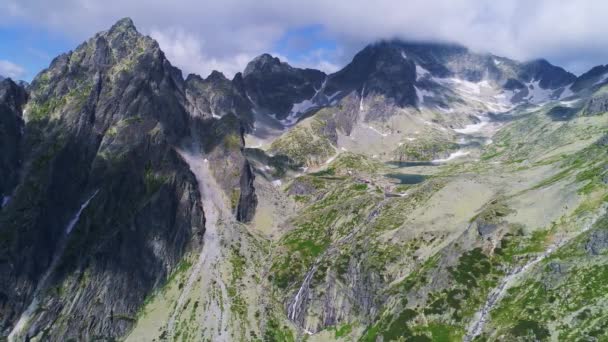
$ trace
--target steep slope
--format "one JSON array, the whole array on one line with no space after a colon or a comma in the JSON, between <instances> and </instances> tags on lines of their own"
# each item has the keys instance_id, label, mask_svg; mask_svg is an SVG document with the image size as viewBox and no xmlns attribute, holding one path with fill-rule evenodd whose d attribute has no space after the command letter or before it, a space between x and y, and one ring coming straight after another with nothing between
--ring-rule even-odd
<instances>
[{"instance_id":1,"label":"steep slope","mask_svg":"<svg viewBox=\"0 0 608 342\"><path fill-rule=\"evenodd\" d=\"M248 165L241 153L243 129L228 94L205 93L206 101L224 116L219 120L188 111L204 101L190 94L179 70L171 66L155 41L138 33L130 19L123 19L78 47L75 51L57 57L50 66L36 77L30 88L30 99L24 110L23 164L22 179L0 217L2 236L0 274L3 332L13 340L36 337L46 339L115 339L129 331L145 298L163 283L178 266L186 252L200 249L205 228L204 208L197 180L184 157L175 148L181 146L204 146L203 152L223 159L210 167L222 177L217 191L238 191L236 198L240 219L247 220L256 206L249 180ZM238 171L226 174L225 168Z\"/></svg>"},{"instance_id":2,"label":"steep slope","mask_svg":"<svg viewBox=\"0 0 608 342\"><path fill-rule=\"evenodd\" d=\"M386 341L404 339L451 341L471 340L481 335L497 341L535 335L539 341L552 336L602 337L601 286L592 292L584 315L578 318L585 328L575 330L565 309L552 306L553 314L538 321L533 310L520 318L501 306L501 299L523 279L536 276L550 260L591 231L603 230L607 190L605 140L608 125L602 99L604 90L598 80L574 90L575 76L542 60L522 63L490 55L478 55L456 46L382 43L365 48L344 70L330 76L321 91L333 96L332 104L309 115L263 148L271 156L257 169L298 204L299 210L284 223L276 242L270 268L273 295L282 305L283 318L295 325L296 339L319 341L336 340ZM303 167L299 173L280 173L279 158ZM513 296L518 302L516 310L531 310L524 297ZM273 330L273 336L289 336L293 326ZM391 78L400 72L414 74L415 81L404 82L404 77ZM558 326L549 324L549 317L562 317ZM498 321L493 321L496 310L507 313Z\"/></svg>"},{"instance_id":3,"label":"steep slope","mask_svg":"<svg viewBox=\"0 0 608 342\"><path fill-rule=\"evenodd\" d=\"M271 114L278 120L284 121L288 124L292 122L289 114L297 114L293 112L306 101L311 100L322 84L326 76L323 72L311 69L302 69L294 68L278 59L267 54L263 54L257 57L248 64L242 75L245 90L252 102L261 110L266 111Z\"/></svg>"},{"instance_id":4,"label":"steep slope","mask_svg":"<svg viewBox=\"0 0 608 342\"><path fill-rule=\"evenodd\" d=\"M9 79L0 80L0 173L2 176L0 180L0 196L1 202L0 207L4 207L10 200L12 192L18 181L18 174L21 166L20 153L20 149L23 132L22 108L27 100L27 94L24 89Z\"/></svg>"},{"instance_id":5,"label":"steep slope","mask_svg":"<svg viewBox=\"0 0 608 342\"><path fill-rule=\"evenodd\" d=\"M470 340L482 331L492 340L508 340L531 334L541 341L550 336L601 336L602 298L600 284L590 292L580 287L582 279L574 278L577 271L593 272L585 266L592 259L583 255L571 271L561 268L562 278L549 286L575 286L578 298L588 298L576 306L587 314L577 317L584 328L574 328L566 308L551 304L549 294L545 297L552 311L541 319L533 309L534 289L506 292L524 279L539 279L537 273L552 269L556 258L573 258L567 251L571 241L583 241L578 245L603 246L602 240L587 240L588 231L599 233L606 228L603 218L607 201L605 136L608 125L606 113L589 118L578 114L568 121L556 121L548 114L551 105L532 113L520 116L504 126L493 137L493 144L481 146L481 160L458 163L450 161L447 166L424 164L383 164L362 155L356 156L345 152L329 163L325 171L296 178L284 190L302 204L302 209L290 220L291 230L282 236L275 251L272 266L272 282L276 297L282 298L286 315L312 340L362 340L367 341L408 339L452 341ZM502 296L513 299L518 304L500 303ZM561 325L551 325L549 317L560 317ZM593 275L593 284L601 282L602 274ZM603 258L596 261L600 271L605 263ZM522 291L529 294L527 298L516 294ZM396 176L401 184L390 182Z\"/></svg>"},{"instance_id":6,"label":"steep slope","mask_svg":"<svg viewBox=\"0 0 608 342\"><path fill-rule=\"evenodd\" d=\"M479 54L457 45L392 41L384 41L370 45L357 54L345 68L329 76L315 98L332 99L318 104L324 106L297 118L298 124L278 139L261 141L252 139L251 143L272 153L284 155L303 164L311 164L300 156L308 153L318 166L332 156L334 151L346 150L373 156L386 160L430 162L472 153L468 147L489 142L487 134L474 134L494 120L511 111L526 111L550 102L557 102L566 98L574 99L587 88L574 88L576 76L543 60L539 60L523 63L489 54ZM555 118L568 117L572 106L565 102L551 113ZM601 110L603 102L599 96L589 107L588 111ZM309 148L303 141L312 141L317 148ZM315 119L305 119L311 115Z\"/></svg>"},{"instance_id":7,"label":"steep slope","mask_svg":"<svg viewBox=\"0 0 608 342\"><path fill-rule=\"evenodd\" d=\"M189 108L189 112L206 119L214 118L218 119L226 115L231 114L238 118L249 127L253 124L253 120L251 108L251 104L245 96L244 91L239 85L238 78L231 82L221 72L213 71L206 79L202 79L200 76L191 74L186 79L186 95L193 108Z\"/></svg>"}]
</instances>

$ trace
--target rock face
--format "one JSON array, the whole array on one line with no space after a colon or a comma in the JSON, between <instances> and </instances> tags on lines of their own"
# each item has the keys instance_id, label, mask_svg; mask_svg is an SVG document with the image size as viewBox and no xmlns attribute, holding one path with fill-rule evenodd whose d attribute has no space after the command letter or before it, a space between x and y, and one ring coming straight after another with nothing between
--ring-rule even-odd
<instances>
[{"instance_id":1,"label":"rock face","mask_svg":"<svg viewBox=\"0 0 608 342\"><path fill-rule=\"evenodd\" d=\"M538 81L541 88L555 89L569 85L576 80L576 76L560 67L555 66L543 59L533 61L522 64L519 73L520 79L530 82L533 81Z\"/></svg>"},{"instance_id":2,"label":"rock face","mask_svg":"<svg viewBox=\"0 0 608 342\"><path fill-rule=\"evenodd\" d=\"M608 93L601 92L595 95L588 100L583 110L583 115L589 116L600 115L604 113L608 112Z\"/></svg>"},{"instance_id":3,"label":"rock face","mask_svg":"<svg viewBox=\"0 0 608 342\"><path fill-rule=\"evenodd\" d=\"M275 115L278 120L285 119L292 110L294 104L300 103L306 100L311 100L316 93L321 88L326 75L321 71L310 69L302 69L294 68L278 59L267 54L264 54L257 57L248 64L242 76L246 93L255 105Z\"/></svg>"},{"instance_id":4,"label":"rock face","mask_svg":"<svg viewBox=\"0 0 608 342\"><path fill-rule=\"evenodd\" d=\"M606 252L608 249L608 230L604 229L592 232L584 246L587 253L591 255L596 256Z\"/></svg>"},{"instance_id":5,"label":"rock face","mask_svg":"<svg viewBox=\"0 0 608 342\"><path fill-rule=\"evenodd\" d=\"M5 205L18 181L18 173L21 165L20 154L20 149L23 131L22 109L27 100L27 92L21 87L9 79L0 80L0 176L0 200L2 200L1 206Z\"/></svg>"},{"instance_id":6,"label":"rock face","mask_svg":"<svg viewBox=\"0 0 608 342\"><path fill-rule=\"evenodd\" d=\"M602 77L608 72L608 65L600 65L594 67L581 75L576 79L571 88L575 91L580 91L598 84L605 82L605 78Z\"/></svg>"},{"instance_id":7,"label":"rock face","mask_svg":"<svg viewBox=\"0 0 608 342\"><path fill-rule=\"evenodd\" d=\"M368 46L354 57L351 63L337 73L331 75L325 88L325 94L333 94L339 92L344 96L355 90L361 96L376 94L382 95L391 100L398 106L416 106L416 92L414 88L416 77L416 70L415 63L406 56L399 45L387 42L377 44Z\"/></svg>"},{"instance_id":8,"label":"rock face","mask_svg":"<svg viewBox=\"0 0 608 342\"><path fill-rule=\"evenodd\" d=\"M106 32L101 32L71 52L57 57L50 66L35 78L30 89L30 99L24 109L25 129L23 138L19 136L20 112L26 98L25 92L10 81L4 81L0 92L2 128L14 133L0 137L12 141L0 146L19 146L18 139L22 140L22 180L15 189L13 198L0 214L0 305L2 333L16 339L42 337L53 340L67 339L86 340L119 338L130 329L145 298L167 278L187 250L199 247L204 230L205 220L195 177L175 149L185 141L202 140L212 126L198 122L214 114L226 118L245 115L248 105L227 79L215 73L205 80L192 76L184 83L180 71L169 63L155 41L138 33L130 19L122 19ZM240 214L244 220L252 218L256 198L242 155L237 170L245 170L242 178L239 172L227 176L233 184L244 183ZM4 167L16 172L14 151L2 151L2 177L11 180L16 176L4 177ZM240 137L232 151L240 155L241 147ZM2 194L11 186L2 181ZM230 131L243 132L239 126Z\"/></svg>"},{"instance_id":9,"label":"rock face","mask_svg":"<svg viewBox=\"0 0 608 342\"><path fill-rule=\"evenodd\" d=\"M252 168L248 161L243 164L243 171L241 172L240 187L240 195L237 208L237 220L244 222L248 222L252 220L255 213L255 209L257 205L257 195L255 194L254 181L255 177L253 173Z\"/></svg>"},{"instance_id":10,"label":"rock face","mask_svg":"<svg viewBox=\"0 0 608 342\"><path fill-rule=\"evenodd\" d=\"M250 128L253 123L253 120L250 101L246 98L243 89L238 87L239 82L238 78L233 82L229 81L221 72L213 71L206 79L202 79L200 76L191 74L186 78L186 96L192 107L188 110L194 115L207 119L220 118L226 115L231 114L237 117Z\"/></svg>"}]
</instances>

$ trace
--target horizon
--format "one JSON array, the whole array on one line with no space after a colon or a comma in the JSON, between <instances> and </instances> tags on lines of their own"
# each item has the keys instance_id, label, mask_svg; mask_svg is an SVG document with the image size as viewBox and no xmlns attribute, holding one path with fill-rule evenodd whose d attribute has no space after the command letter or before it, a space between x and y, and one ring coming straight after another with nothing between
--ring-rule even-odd
<instances>
[{"instance_id":1,"label":"horizon","mask_svg":"<svg viewBox=\"0 0 608 342\"><path fill-rule=\"evenodd\" d=\"M552 64L578 75L608 62L608 53L601 48L604 39L601 26L590 30L586 23L602 13L601 6L587 0L580 0L570 4L554 4L544 1L529 5L517 0L499 4L483 1L465 1L457 3L440 0L421 5L388 0L382 1L375 6L339 1L334 4L312 4L303 7L298 1L286 6L274 1L252 4L235 0L224 3L210 2L202 5L189 0L181 0L171 6L155 1L135 1L117 6L106 6L97 0L78 4L67 0L48 6L39 0L18 1L8 0L0 8L6 15L0 27L0 75L29 82L58 55L72 50L98 32L106 30L120 18L131 17L140 32L155 39L174 66L180 68L185 76L192 73L207 77L214 69L231 78L256 56L268 53L295 67L317 69L330 74L344 67L358 51L370 44L384 40L458 44L478 53L487 53L524 62L537 59L546 59ZM330 12L336 15L335 21L328 17Z\"/></svg>"}]
</instances>

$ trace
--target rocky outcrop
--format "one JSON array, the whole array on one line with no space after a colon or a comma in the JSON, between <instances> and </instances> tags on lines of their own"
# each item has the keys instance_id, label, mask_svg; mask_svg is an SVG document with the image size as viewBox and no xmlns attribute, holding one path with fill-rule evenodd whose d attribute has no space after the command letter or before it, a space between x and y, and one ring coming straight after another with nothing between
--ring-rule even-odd
<instances>
[{"instance_id":1,"label":"rocky outcrop","mask_svg":"<svg viewBox=\"0 0 608 342\"><path fill-rule=\"evenodd\" d=\"M23 132L22 110L27 100L27 92L21 87L9 79L0 80L0 176L0 209L7 204L14 188L18 181L18 174L21 164L20 153L20 149Z\"/></svg>"},{"instance_id":2,"label":"rocky outcrop","mask_svg":"<svg viewBox=\"0 0 608 342\"><path fill-rule=\"evenodd\" d=\"M608 250L608 230L604 229L599 229L592 232L588 238L584 246L585 250L588 254L593 256L597 256L604 253Z\"/></svg>"},{"instance_id":3,"label":"rocky outcrop","mask_svg":"<svg viewBox=\"0 0 608 342\"><path fill-rule=\"evenodd\" d=\"M576 76L560 67L554 66L544 59L540 59L529 62L523 63L520 68L519 73L519 77L524 80L529 82L534 81L538 81L539 86L544 89L555 89L569 85L576 80Z\"/></svg>"},{"instance_id":4,"label":"rocky outcrop","mask_svg":"<svg viewBox=\"0 0 608 342\"><path fill-rule=\"evenodd\" d=\"M600 65L594 67L588 71L579 76L574 82L571 87L572 90L578 92L587 88L593 87L595 85L599 84L604 82L600 82L606 73L608 73L608 65Z\"/></svg>"},{"instance_id":5,"label":"rocky outcrop","mask_svg":"<svg viewBox=\"0 0 608 342\"><path fill-rule=\"evenodd\" d=\"M300 69L292 67L288 64L278 59L267 54L264 54L257 57L248 64L242 76L245 90L254 105L275 115L277 119L281 120L286 118L293 108L294 104L300 103L306 100L311 100L316 93L321 87L326 76L323 72L312 69Z\"/></svg>"},{"instance_id":6,"label":"rocky outcrop","mask_svg":"<svg viewBox=\"0 0 608 342\"><path fill-rule=\"evenodd\" d=\"M0 319L3 336L10 334L18 340L27 336L53 340L66 339L86 340L119 338L129 331L145 298L165 281L189 249L200 247L205 221L196 179L176 150L183 142L200 141L210 155L228 152L234 162L223 165L233 171L223 173L224 183L237 188L243 183L239 215L244 220L250 220L256 203L251 178L241 151L246 105L236 89L219 74L213 74L205 80L193 78L184 83L180 71L171 65L155 41L140 34L129 19L123 19L70 52L57 57L50 66L35 78L30 88L31 95L24 111L25 126L22 144L22 180L17 186L9 206L0 212ZM208 125L201 117L210 113L222 117Z\"/></svg>"},{"instance_id":7,"label":"rocky outcrop","mask_svg":"<svg viewBox=\"0 0 608 342\"><path fill-rule=\"evenodd\" d=\"M257 196L255 192L254 183L255 176L254 175L251 167L248 161L245 161L243 165L243 169L241 173L240 186L240 195L238 203L236 217L238 221L244 222L248 222L252 220L254 215L257 204Z\"/></svg>"},{"instance_id":8,"label":"rocky outcrop","mask_svg":"<svg viewBox=\"0 0 608 342\"><path fill-rule=\"evenodd\" d=\"M591 116L604 114L604 113L608 112L608 93L601 92L601 93L596 94L589 99L586 104L583 110L582 114L586 116Z\"/></svg>"},{"instance_id":9,"label":"rocky outcrop","mask_svg":"<svg viewBox=\"0 0 608 342\"><path fill-rule=\"evenodd\" d=\"M238 87L238 78L234 84L221 73L214 70L206 79L202 79L199 75L189 74L185 82L186 84L186 96L190 107L189 112L196 116L199 116L205 119L218 119L226 115L231 114L241 119L241 120L248 129L252 128L253 122L251 103L246 97L243 90Z\"/></svg>"},{"instance_id":10,"label":"rocky outcrop","mask_svg":"<svg viewBox=\"0 0 608 342\"><path fill-rule=\"evenodd\" d=\"M445 106L444 102L456 95L444 84L447 78L452 78L473 82L487 81L496 87L520 93L516 100L521 102L529 93L527 84L535 84L542 89L551 89L557 94L563 92L566 86L574 82L576 76L543 60L539 60L523 63L489 54L474 53L462 46L451 44L406 42L395 40L379 42L368 46L358 53L348 65L341 70L328 76L327 82L323 90L323 94L330 97L342 98L354 92L363 98L378 96L385 98L386 103L400 107L421 107L423 100L422 92L432 92L436 103ZM392 110L392 115L398 111Z\"/></svg>"},{"instance_id":11,"label":"rocky outcrop","mask_svg":"<svg viewBox=\"0 0 608 342\"><path fill-rule=\"evenodd\" d=\"M382 95L400 106L415 106L417 102L416 92L414 86L416 78L416 64L404 54L402 49L399 45L388 42L382 42L367 47L355 55L351 63L341 70L329 76L324 92L326 95L335 94L339 92L340 96L345 96L354 91L361 97L372 95Z\"/></svg>"}]
</instances>

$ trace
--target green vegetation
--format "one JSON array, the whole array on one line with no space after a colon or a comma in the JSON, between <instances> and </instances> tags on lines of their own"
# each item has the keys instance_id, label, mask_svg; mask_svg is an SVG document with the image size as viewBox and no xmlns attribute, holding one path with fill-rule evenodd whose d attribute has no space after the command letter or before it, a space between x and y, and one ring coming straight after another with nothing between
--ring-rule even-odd
<instances>
[{"instance_id":1,"label":"green vegetation","mask_svg":"<svg viewBox=\"0 0 608 342\"><path fill-rule=\"evenodd\" d=\"M228 295L230 299L230 308L232 312L238 316L241 322L245 322L247 318L248 305L242 295L242 292L239 285L245 273L246 261L245 257L240 252L240 243L236 246L232 246L231 250L230 263L232 267L230 283L228 284L227 289Z\"/></svg>"},{"instance_id":2,"label":"green vegetation","mask_svg":"<svg viewBox=\"0 0 608 342\"><path fill-rule=\"evenodd\" d=\"M335 174L345 175L348 171L360 173L372 174L376 174L385 167L383 164L364 155L347 152L342 152L330 163L330 167Z\"/></svg>"},{"instance_id":3,"label":"green vegetation","mask_svg":"<svg viewBox=\"0 0 608 342\"><path fill-rule=\"evenodd\" d=\"M295 339L291 330L286 326L281 326L279 322L274 318L270 317L266 325L265 330L263 341L268 342L294 342Z\"/></svg>"},{"instance_id":4,"label":"green vegetation","mask_svg":"<svg viewBox=\"0 0 608 342\"><path fill-rule=\"evenodd\" d=\"M313 130L309 128L301 126L297 126L284 135L277 139L270 145L270 153L285 155L299 164L312 166L322 164L336 153L335 149L327 138L314 134Z\"/></svg>"},{"instance_id":5,"label":"green vegetation","mask_svg":"<svg viewBox=\"0 0 608 342\"><path fill-rule=\"evenodd\" d=\"M50 118L51 114L66 104L66 98L63 97L59 98L53 97L46 101L42 102L34 101L29 105L28 116L29 119L35 121L39 121Z\"/></svg>"},{"instance_id":6,"label":"green vegetation","mask_svg":"<svg viewBox=\"0 0 608 342\"><path fill-rule=\"evenodd\" d=\"M241 193L240 188L233 188L230 194L230 199L231 209L234 210L238 207L239 202Z\"/></svg>"},{"instance_id":7,"label":"green vegetation","mask_svg":"<svg viewBox=\"0 0 608 342\"><path fill-rule=\"evenodd\" d=\"M350 324L345 324L341 326L336 328L334 337L337 339L344 337L351 333L352 329L352 325Z\"/></svg>"},{"instance_id":8,"label":"green vegetation","mask_svg":"<svg viewBox=\"0 0 608 342\"><path fill-rule=\"evenodd\" d=\"M241 137L239 135L235 134L227 134L229 135L225 135L223 142L225 147L229 150L240 149L242 145Z\"/></svg>"},{"instance_id":9,"label":"green vegetation","mask_svg":"<svg viewBox=\"0 0 608 342\"><path fill-rule=\"evenodd\" d=\"M460 147L457 144L442 136L436 136L431 134L430 136L420 137L418 139L411 141L406 141L400 146L392 152L395 160L402 161L429 161L440 158L445 157Z\"/></svg>"},{"instance_id":10,"label":"green vegetation","mask_svg":"<svg viewBox=\"0 0 608 342\"><path fill-rule=\"evenodd\" d=\"M167 182L169 178L154 171L151 165L152 164L148 164L145 169L143 178L146 191L147 194L150 195L154 194L160 189L163 184Z\"/></svg>"}]
</instances>

